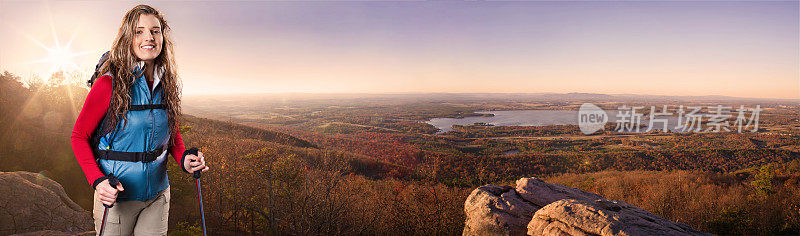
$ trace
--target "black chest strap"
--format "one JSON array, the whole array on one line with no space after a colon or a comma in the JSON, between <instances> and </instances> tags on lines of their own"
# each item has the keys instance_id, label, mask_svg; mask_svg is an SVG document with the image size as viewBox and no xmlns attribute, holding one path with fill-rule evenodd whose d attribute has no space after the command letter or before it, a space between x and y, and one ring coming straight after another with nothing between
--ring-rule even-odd
<instances>
[{"instance_id":1,"label":"black chest strap","mask_svg":"<svg viewBox=\"0 0 800 236\"><path fill-rule=\"evenodd\" d=\"M166 109L166 105L164 104L147 104L145 105L130 105L129 110L130 111L138 111L150 109L161 109L165 110Z\"/></svg>"},{"instance_id":2,"label":"black chest strap","mask_svg":"<svg viewBox=\"0 0 800 236\"><path fill-rule=\"evenodd\" d=\"M95 158L99 159L114 160L122 161L139 162L145 162L143 163L151 162L161 155L166 148L166 145L163 145L152 151L140 152L125 152L109 150L94 150Z\"/></svg>"}]
</instances>

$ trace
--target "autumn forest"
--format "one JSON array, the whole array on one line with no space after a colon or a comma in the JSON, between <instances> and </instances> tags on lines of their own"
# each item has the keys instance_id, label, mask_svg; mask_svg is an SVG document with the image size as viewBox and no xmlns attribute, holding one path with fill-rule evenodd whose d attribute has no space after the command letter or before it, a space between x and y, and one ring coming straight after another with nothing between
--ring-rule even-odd
<instances>
[{"instance_id":1,"label":"autumn forest","mask_svg":"<svg viewBox=\"0 0 800 236\"><path fill-rule=\"evenodd\" d=\"M199 147L212 170L205 175L203 189L208 229L216 234L389 234L460 235L465 223L464 201L472 189L487 184L511 185L521 177L536 177L635 205L669 220L685 223L698 230L718 234L796 234L800 232L800 111L797 101L702 97L627 97L585 94L267 94L243 95L184 96L180 130L187 147ZM92 209L92 189L75 161L68 139L88 90L80 75L55 74L48 80L25 78L5 71L0 77L0 171L34 171L63 185L69 197L85 209ZM753 132L619 132L611 123L602 131L585 136L577 125L499 126L488 124L453 125L447 133L426 122L431 119L488 116L483 111L540 110L574 111L587 101L611 111L620 106L710 106L714 105L762 107L759 128ZM200 232L193 179L183 173L178 165L170 164L168 172L171 180L170 235L191 235Z\"/></svg>"}]
</instances>

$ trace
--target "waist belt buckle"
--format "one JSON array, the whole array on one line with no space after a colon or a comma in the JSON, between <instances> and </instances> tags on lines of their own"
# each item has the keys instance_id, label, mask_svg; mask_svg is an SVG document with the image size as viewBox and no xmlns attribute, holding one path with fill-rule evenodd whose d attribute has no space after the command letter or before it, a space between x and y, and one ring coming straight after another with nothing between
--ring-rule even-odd
<instances>
[{"instance_id":1,"label":"waist belt buckle","mask_svg":"<svg viewBox=\"0 0 800 236\"><path fill-rule=\"evenodd\" d=\"M143 161L145 163L154 161L159 153L157 153L158 149L154 150L145 152L145 157Z\"/></svg>"}]
</instances>

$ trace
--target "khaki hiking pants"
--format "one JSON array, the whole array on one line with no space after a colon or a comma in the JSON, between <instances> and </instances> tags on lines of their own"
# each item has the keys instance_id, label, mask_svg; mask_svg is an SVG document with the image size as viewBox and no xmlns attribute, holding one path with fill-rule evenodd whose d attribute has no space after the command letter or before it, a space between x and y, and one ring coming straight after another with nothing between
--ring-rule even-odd
<instances>
[{"instance_id":1,"label":"khaki hiking pants","mask_svg":"<svg viewBox=\"0 0 800 236\"><path fill-rule=\"evenodd\" d=\"M127 201L115 203L113 207L109 209L105 226L104 235L112 236L113 235L167 235L170 194L170 189L169 187L160 193L154 198L145 202L139 201ZM99 235L105 207L98 199L98 194L95 190L94 197L93 215L94 219L95 229Z\"/></svg>"}]
</instances>

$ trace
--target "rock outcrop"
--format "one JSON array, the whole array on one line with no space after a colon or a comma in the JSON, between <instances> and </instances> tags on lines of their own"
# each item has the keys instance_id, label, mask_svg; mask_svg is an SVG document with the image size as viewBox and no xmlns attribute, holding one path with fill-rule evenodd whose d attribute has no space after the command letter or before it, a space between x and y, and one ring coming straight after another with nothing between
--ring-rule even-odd
<instances>
[{"instance_id":1,"label":"rock outcrop","mask_svg":"<svg viewBox=\"0 0 800 236\"><path fill-rule=\"evenodd\" d=\"M66 194L62 186L53 180L36 173L18 171L16 172L0 172L0 235L19 234L52 235L77 234L93 230L92 216L89 211L83 209L71 200Z\"/></svg>"},{"instance_id":2,"label":"rock outcrop","mask_svg":"<svg viewBox=\"0 0 800 236\"><path fill-rule=\"evenodd\" d=\"M466 220L463 235L708 235L681 223L672 222L629 204L619 201L611 201L595 194L560 185L550 184L535 178L522 178L516 182L516 187L492 185L482 186L472 191L465 203Z\"/></svg>"}]
</instances>

